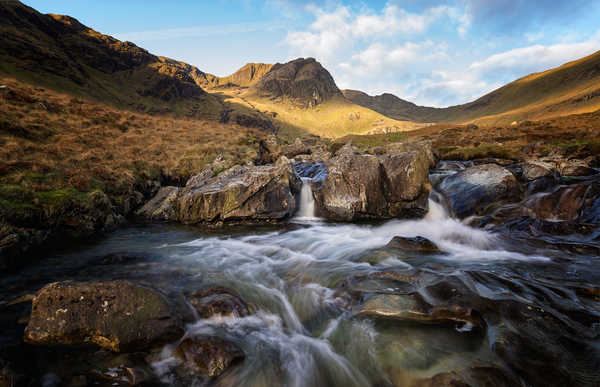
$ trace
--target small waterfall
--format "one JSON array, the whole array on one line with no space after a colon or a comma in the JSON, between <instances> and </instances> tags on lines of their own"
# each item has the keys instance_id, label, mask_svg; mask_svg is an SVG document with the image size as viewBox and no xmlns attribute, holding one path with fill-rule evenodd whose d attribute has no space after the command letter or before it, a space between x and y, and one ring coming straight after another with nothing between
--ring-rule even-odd
<instances>
[{"instance_id":1,"label":"small waterfall","mask_svg":"<svg viewBox=\"0 0 600 387\"><path fill-rule=\"evenodd\" d=\"M315 214L315 207L311 184L312 178L302 177L302 186L300 196L300 202L297 217L303 219L316 219Z\"/></svg>"}]
</instances>

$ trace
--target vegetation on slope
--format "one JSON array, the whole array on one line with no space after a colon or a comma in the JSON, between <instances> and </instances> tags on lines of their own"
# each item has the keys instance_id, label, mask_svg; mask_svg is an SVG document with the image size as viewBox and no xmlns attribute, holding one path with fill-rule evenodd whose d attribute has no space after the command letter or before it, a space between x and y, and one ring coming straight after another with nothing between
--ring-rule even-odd
<instances>
[{"instance_id":1,"label":"vegetation on slope","mask_svg":"<svg viewBox=\"0 0 600 387\"><path fill-rule=\"evenodd\" d=\"M473 122L478 124L495 125L509 124L515 121L547 118L572 114L590 112L600 109L600 51L589 56L550 70L526 76L502 87L470 103L446 108L435 108L418 106L389 94L371 97L362 92L350 90L344 91L344 95L354 103L367 107L394 119L407 119L419 122Z\"/></svg>"}]
</instances>

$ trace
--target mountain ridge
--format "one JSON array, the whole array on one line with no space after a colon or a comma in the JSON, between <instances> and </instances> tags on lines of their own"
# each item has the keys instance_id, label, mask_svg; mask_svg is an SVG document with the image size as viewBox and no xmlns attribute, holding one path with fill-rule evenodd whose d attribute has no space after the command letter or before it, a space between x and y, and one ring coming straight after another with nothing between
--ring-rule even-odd
<instances>
[{"instance_id":1,"label":"mountain ridge","mask_svg":"<svg viewBox=\"0 0 600 387\"><path fill-rule=\"evenodd\" d=\"M471 122L483 124L506 124L516 121L547 118L556 116L587 112L600 109L600 87L596 86L600 83L600 50L590 55L541 72L529 74L505 85L471 102L444 108L419 106L389 93L373 96L354 90L344 90L344 95L354 103L367 107L394 119L408 119L421 122Z\"/></svg>"}]
</instances>

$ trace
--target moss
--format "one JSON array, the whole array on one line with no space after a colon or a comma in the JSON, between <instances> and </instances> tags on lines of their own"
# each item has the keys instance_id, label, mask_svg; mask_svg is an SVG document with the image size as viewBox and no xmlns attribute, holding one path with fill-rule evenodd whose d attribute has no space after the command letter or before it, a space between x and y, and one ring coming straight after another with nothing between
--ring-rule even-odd
<instances>
[{"instance_id":1,"label":"moss","mask_svg":"<svg viewBox=\"0 0 600 387\"><path fill-rule=\"evenodd\" d=\"M76 202L89 202L90 200L89 196L84 192L79 191L71 187L63 188L45 192L36 192L34 195L40 204L44 206L57 207L61 207L69 203Z\"/></svg>"},{"instance_id":2,"label":"moss","mask_svg":"<svg viewBox=\"0 0 600 387\"><path fill-rule=\"evenodd\" d=\"M495 158L514 159L518 159L519 150L515 147L492 145L482 145L484 146L470 147L443 147L438 149L439 157L443 159L464 160L469 160L483 158Z\"/></svg>"}]
</instances>

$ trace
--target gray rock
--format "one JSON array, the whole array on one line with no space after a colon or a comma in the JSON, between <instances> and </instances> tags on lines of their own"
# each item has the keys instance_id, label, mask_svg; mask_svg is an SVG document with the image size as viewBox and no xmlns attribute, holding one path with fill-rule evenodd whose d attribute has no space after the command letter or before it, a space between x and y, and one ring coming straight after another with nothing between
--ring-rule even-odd
<instances>
[{"instance_id":1,"label":"gray rock","mask_svg":"<svg viewBox=\"0 0 600 387\"><path fill-rule=\"evenodd\" d=\"M178 202L178 221L187 224L239 222L269 222L282 220L292 215L296 208L294 194L300 190L301 182L294 172L292 164L287 158L281 157L275 165L253 166L235 166L209 179L200 181L196 184L189 184L180 192Z\"/></svg>"},{"instance_id":2,"label":"gray rock","mask_svg":"<svg viewBox=\"0 0 600 387\"><path fill-rule=\"evenodd\" d=\"M427 212L427 198L429 191L428 173L430 161L426 149L419 149L408 152L378 155L361 154L350 144L346 144L336 152L334 157L325 164L328 172L327 177L315 191L315 198L318 215L329 219L347 221L366 219L382 219L394 217L421 217Z\"/></svg>"},{"instance_id":3,"label":"gray rock","mask_svg":"<svg viewBox=\"0 0 600 387\"><path fill-rule=\"evenodd\" d=\"M177 201L178 195L181 189L178 187L168 186L160 189L154 198L153 198L137 211L136 214L152 220L175 220L177 216Z\"/></svg>"},{"instance_id":4,"label":"gray rock","mask_svg":"<svg viewBox=\"0 0 600 387\"><path fill-rule=\"evenodd\" d=\"M472 167L445 178L438 187L438 191L446 198L455 216L462 218L475 214L480 214L491 204L503 200L515 201L519 199L519 192L516 179L512 173L508 170L495 164L486 164Z\"/></svg>"}]
</instances>

